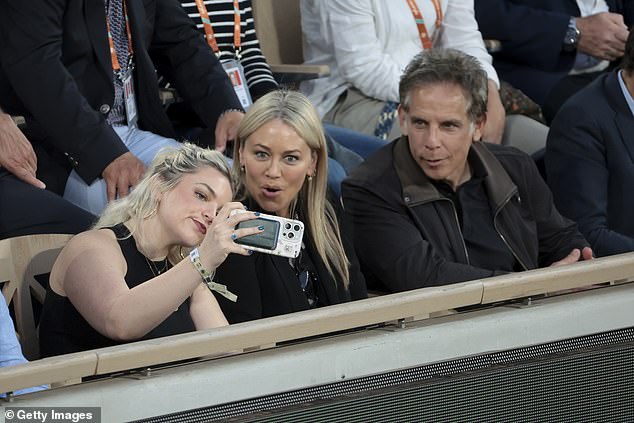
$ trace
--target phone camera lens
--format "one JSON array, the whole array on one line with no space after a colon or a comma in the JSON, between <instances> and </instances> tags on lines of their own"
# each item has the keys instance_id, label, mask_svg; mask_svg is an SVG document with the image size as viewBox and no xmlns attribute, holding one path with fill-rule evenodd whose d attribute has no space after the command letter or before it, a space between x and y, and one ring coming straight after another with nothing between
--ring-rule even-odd
<instances>
[{"instance_id":1,"label":"phone camera lens","mask_svg":"<svg viewBox=\"0 0 634 423\"><path fill-rule=\"evenodd\" d=\"M285 227L287 230L291 228L291 224L290 223L286 223L285 226Z\"/></svg>"},{"instance_id":2,"label":"phone camera lens","mask_svg":"<svg viewBox=\"0 0 634 423\"><path fill-rule=\"evenodd\" d=\"M300 230L300 226L298 225L294 225L294 231L298 231Z\"/></svg>"},{"instance_id":3,"label":"phone camera lens","mask_svg":"<svg viewBox=\"0 0 634 423\"><path fill-rule=\"evenodd\" d=\"M288 238L290 239L294 238L294 233L290 232L288 234Z\"/></svg>"}]
</instances>

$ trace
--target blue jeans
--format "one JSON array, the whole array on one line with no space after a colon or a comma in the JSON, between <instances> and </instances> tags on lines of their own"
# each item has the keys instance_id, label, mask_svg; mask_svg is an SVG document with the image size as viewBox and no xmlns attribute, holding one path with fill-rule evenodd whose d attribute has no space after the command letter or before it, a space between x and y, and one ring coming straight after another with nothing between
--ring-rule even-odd
<instances>
[{"instance_id":1,"label":"blue jeans","mask_svg":"<svg viewBox=\"0 0 634 423\"><path fill-rule=\"evenodd\" d=\"M326 135L329 159L328 184L330 188L339 199L340 195L341 184L349 172L364 161L368 156L386 144L387 142L375 137L370 136L348 129L328 124L324 124Z\"/></svg>"},{"instance_id":2,"label":"blue jeans","mask_svg":"<svg viewBox=\"0 0 634 423\"><path fill-rule=\"evenodd\" d=\"M114 130L131 152L135 156L148 167L157 153L162 149L166 147L178 148L181 144L175 140L167 138L136 128L125 126L113 126ZM107 189L105 180L101 178L89 185L73 170L70 174L65 187L64 198L76 205L96 215L100 214L107 204Z\"/></svg>"},{"instance_id":3,"label":"blue jeans","mask_svg":"<svg viewBox=\"0 0 634 423\"><path fill-rule=\"evenodd\" d=\"M135 156L148 167L156 154L165 147L178 148L181 144L175 140L167 138L145 131L125 126L113 126L114 130L131 152ZM76 205L97 215L101 213L107 204L107 190L104 179L99 179L89 185L73 170L67 181L64 194L64 198ZM328 170L328 185L339 198L340 195L340 186L347 173L340 163L329 157ZM232 159L226 158L231 166Z\"/></svg>"},{"instance_id":4,"label":"blue jeans","mask_svg":"<svg viewBox=\"0 0 634 423\"><path fill-rule=\"evenodd\" d=\"M341 184L347 175L346 171L340 163L332 158L328 157L328 186L338 198L341 196Z\"/></svg>"},{"instance_id":5,"label":"blue jeans","mask_svg":"<svg viewBox=\"0 0 634 423\"><path fill-rule=\"evenodd\" d=\"M20 345L16 336L12 320L3 297L0 301L0 368L25 363L27 362L22 353ZM24 394L43 390L49 387L42 385L35 387L23 389L14 392L15 395ZM5 398L6 394L0 392L0 398Z\"/></svg>"},{"instance_id":6,"label":"blue jeans","mask_svg":"<svg viewBox=\"0 0 634 423\"><path fill-rule=\"evenodd\" d=\"M324 123L325 132L330 136L338 143L344 147L356 153L364 159L388 143L390 142L349 129L330 124Z\"/></svg>"}]
</instances>

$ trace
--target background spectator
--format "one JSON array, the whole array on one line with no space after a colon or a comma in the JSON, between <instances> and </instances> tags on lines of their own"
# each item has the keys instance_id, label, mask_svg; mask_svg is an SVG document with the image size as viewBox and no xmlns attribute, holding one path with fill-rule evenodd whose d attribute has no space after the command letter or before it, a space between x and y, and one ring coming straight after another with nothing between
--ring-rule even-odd
<instances>
[{"instance_id":1,"label":"background spectator","mask_svg":"<svg viewBox=\"0 0 634 423\"><path fill-rule=\"evenodd\" d=\"M0 368L25 363L27 362L22 353L7 306L3 298L0 298ZM47 386L41 386L19 390L13 393L17 395L29 393L47 389ZM0 392L0 398L6 397L5 393Z\"/></svg>"},{"instance_id":2,"label":"background spectator","mask_svg":"<svg viewBox=\"0 0 634 423\"><path fill-rule=\"evenodd\" d=\"M237 79L245 79L252 102L271 91L278 89L278 85L262 51L256 32L251 0L222 0L206 3L201 0L180 2L182 6L204 36L208 44L222 63L233 71L241 65L244 74ZM347 172L362 162L362 158L384 145L384 141L347 129L331 125L325 125L329 158L329 184L338 196L340 184ZM206 137L205 133L209 131L196 116L187 103L180 102L169 106L168 113L171 119L176 122L188 139L197 139ZM240 96L247 101L243 105L246 109L251 104L247 97Z\"/></svg>"},{"instance_id":3,"label":"background spectator","mask_svg":"<svg viewBox=\"0 0 634 423\"><path fill-rule=\"evenodd\" d=\"M0 15L2 71L0 75L0 100L8 113L26 116L27 138L34 144L38 159L38 176L50 189L95 212L100 211L109 199L126 195L142 176L146 165L162 146L175 145L173 129L160 102L154 64L149 55L164 57L172 70L169 74L181 94L192 106L209 127L215 127L218 141L233 137L238 123L242 116L240 104L222 67L202 39L178 3L171 0L153 0L145 2L126 2L114 0L84 4L83 0L68 0L39 4L14 0L0 1Z\"/></svg>"},{"instance_id":4,"label":"background spectator","mask_svg":"<svg viewBox=\"0 0 634 423\"><path fill-rule=\"evenodd\" d=\"M474 17L473 2L468 0L397 1L365 0L301 0L302 29L304 36L304 57L306 63L328 64L332 72L329 77L303 83L302 89L316 106L324 121L392 140L401 134L395 119L398 100L398 81L403 69L415 54L430 47L453 47L475 56L486 70L490 81L489 119L484 129L485 139L499 144L504 128L504 112L497 90L499 83L490 55L486 51ZM415 18L416 10L420 10L422 24L417 25ZM429 45L421 39L423 33L427 34ZM409 4L416 5L415 9L410 9Z\"/></svg>"},{"instance_id":5,"label":"background spectator","mask_svg":"<svg viewBox=\"0 0 634 423\"><path fill-rule=\"evenodd\" d=\"M553 121L548 139L546 158L548 182L553 192L555 203L562 213L577 222L581 231L591 244L596 254L600 256L634 251L634 222L630 214L634 204L630 184L634 179L634 146L632 138L634 133L634 32L630 32L622 64L622 70L616 70L602 75L567 101Z\"/></svg>"},{"instance_id":6,"label":"background spectator","mask_svg":"<svg viewBox=\"0 0 634 423\"><path fill-rule=\"evenodd\" d=\"M87 212L69 203L57 195L44 189L44 183L37 178L37 158L31 145L18 128L10 116L0 111L0 239L17 236L41 233L78 233L88 228L94 220L94 216Z\"/></svg>"},{"instance_id":7,"label":"background spectator","mask_svg":"<svg viewBox=\"0 0 634 423\"><path fill-rule=\"evenodd\" d=\"M501 49L493 54L495 67L501 78L524 92L542 107L546 121L550 122L563 102L571 95L591 81L608 67L609 62L620 58L623 54L629 26L634 16L634 2L612 0L476 0L475 5L476 18L484 38L501 41Z\"/></svg>"}]
</instances>

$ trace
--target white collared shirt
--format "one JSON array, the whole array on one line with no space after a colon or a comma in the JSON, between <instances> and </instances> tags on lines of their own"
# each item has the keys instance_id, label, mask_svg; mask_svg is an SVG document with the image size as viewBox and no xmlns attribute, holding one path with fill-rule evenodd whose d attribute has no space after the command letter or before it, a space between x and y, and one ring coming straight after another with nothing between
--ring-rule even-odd
<instances>
[{"instance_id":1,"label":"white collared shirt","mask_svg":"<svg viewBox=\"0 0 634 423\"><path fill-rule=\"evenodd\" d=\"M623 79L622 70L618 70L618 76L619 84L621 88L623 94L629 107L633 117L634 117L634 99L628 89Z\"/></svg>"},{"instance_id":2,"label":"white collared shirt","mask_svg":"<svg viewBox=\"0 0 634 423\"><path fill-rule=\"evenodd\" d=\"M577 4L580 11L581 18L603 12L608 12L609 8L605 0L577 0Z\"/></svg>"},{"instance_id":3,"label":"white collared shirt","mask_svg":"<svg viewBox=\"0 0 634 423\"><path fill-rule=\"evenodd\" d=\"M570 72L571 75L582 73L597 72L606 69L609 65L609 61L605 60L600 60L583 53L577 53L577 57L573 68ZM577 0L577 4L580 11L580 16L584 17L604 12L608 12L609 8L605 0Z\"/></svg>"},{"instance_id":4,"label":"white collared shirt","mask_svg":"<svg viewBox=\"0 0 634 423\"><path fill-rule=\"evenodd\" d=\"M399 101L398 86L400 77L407 64L423 47L412 12L405 0L301 0L302 27L304 36L304 58L306 64L329 64L331 76L304 82L301 87L315 105L322 116L334 106L339 96L352 85L367 96L383 101ZM458 49L477 58L490 79L499 84L497 74L492 65L492 59L486 50L474 16L473 0L440 0L443 17L443 22L439 29L435 28L436 13L432 0L416 0L424 19L429 35L434 41L434 46Z\"/></svg>"}]
</instances>

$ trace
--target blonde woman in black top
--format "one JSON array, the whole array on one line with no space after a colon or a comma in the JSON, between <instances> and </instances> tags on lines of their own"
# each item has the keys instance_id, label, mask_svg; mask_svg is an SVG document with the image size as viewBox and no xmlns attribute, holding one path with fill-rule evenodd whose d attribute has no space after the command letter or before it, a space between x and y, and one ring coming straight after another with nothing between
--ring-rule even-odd
<instances>
[{"instance_id":1,"label":"blonde woman in black top","mask_svg":"<svg viewBox=\"0 0 634 423\"><path fill-rule=\"evenodd\" d=\"M135 340L146 339L226 325L227 321L219 307L215 296L204 282L203 276L211 274L230 253L248 254L234 239L259 232L258 228L234 230L236 223L254 218L254 213L242 213L230 217L231 211L244 208L240 203L231 203L232 184L228 165L220 153L185 144L181 149L159 155L137 187L129 195L109 205L94 228L73 238L61 253L52 270L40 330L40 342L43 355L55 355L102 347ZM218 292L222 291L221 286L210 284Z\"/></svg>"},{"instance_id":2,"label":"blonde woman in black top","mask_svg":"<svg viewBox=\"0 0 634 423\"><path fill-rule=\"evenodd\" d=\"M327 159L325 139L321 122L314 108L305 96L298 92L280 90L271 92L262 97L249 109L239 127L234 154L233 170L238 179L238 199L246 204L249 209L300 220L305 224L303 248L297 260L255 252L251 257L232 256L218 270L218 280L239 291L237 304L220 299L221 305L230 322L235 322L276 315L344 302L366 297L365 283L343 220L339 199L327 199Z\"/></svg>"}]
</instances>

